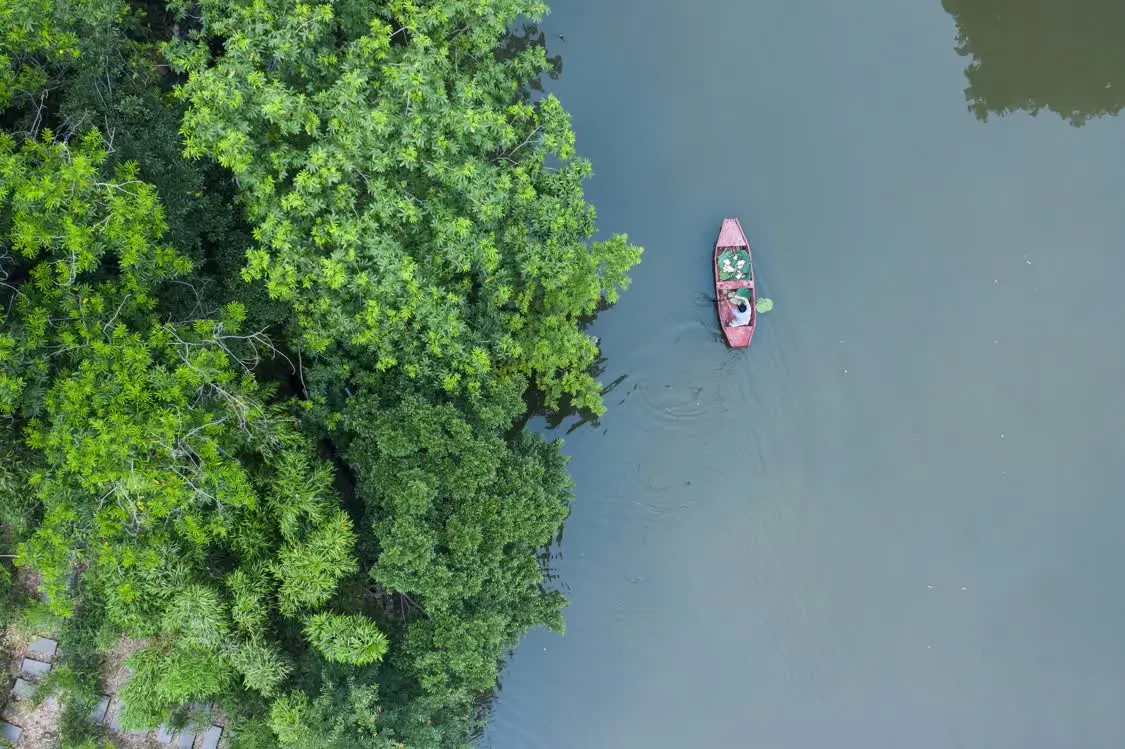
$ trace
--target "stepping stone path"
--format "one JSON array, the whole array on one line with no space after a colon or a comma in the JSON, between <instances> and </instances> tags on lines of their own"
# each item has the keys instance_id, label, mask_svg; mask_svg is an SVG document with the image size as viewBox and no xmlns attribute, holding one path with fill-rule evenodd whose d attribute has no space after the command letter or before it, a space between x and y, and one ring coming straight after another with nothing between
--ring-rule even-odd
<instances>
[{"instance_id":1,"label":"stepping stone path","mask_svg":"<svg viewBox=\"0 0 1125 749\"><path fill-rule=\"evenodd\" d=\"M193 746L196 735L194 732L184 732L174 733L166 725L161 725L157 730L155 736L156 740L161 744L170 745L175 744L175 746L181 749L186 749Z\"/></svg>"},{"instance_id":2,"label":"stepping stone path","mask_svg":"<svg viewBox=\"0 0 1125 749\"><path fill-rule=\"evenodd\" d=\"M198 734L193 731L174 733L167 725L161 724L155 732L155 740L163 745L173 746L177 749L192 749ZM202 735L201 749L216 749L223 732L223 727L216 725L211 725ZM192 703L189 707L189 712L198 718L202 715L208 715L213 708L213 703Z\"/></svg>"},{"instance_id":3,"label":"stepping stone path","mask_svg":"<svg viewBox=\"0 0 1125 749\"><path fill-rule=\"evenodd\" d=\"M45 662L29 658L24 658L22 663L21 672L24 675L34 677L42 677L49 673L52 667L50 663Z\"/></svg>"},{"instance_id":4,"label":"stepping stone path","mask_svg":"<svg viewBox=\"0 0 1125 749\"><path fill-rule=\"evenodd\" d=\"M43 657L48 659L54 656L58 647L57 641L49 638L38 638L29 645L29 652L35 655Z\"/></svg>"},{"instance_id":5,"label":"stepping stone path","mask_svg":"<svg viewBox=\"0 0 1125 749\"><path fill-rule=\"evenodd\" d=\"M12 697L29 700L33 698L38 688L37 682L47 675L52 670L52 665L49 661L58 651L58 641L48 638L38 637L29 645L28 652L32 657L25 657L22 662L20 674L12 688ZM13 745L17 743L22 735L24 728L0 719L0 739ZM52 710L57 708L57 701L53 697L48 699L46 705ZM4 700L0 698L0 705Z\"/></svg>"},{"instance_id":6,"label":"stepping stone path","mask_svg":"<svg viewBox=\"0 0 1125 749\"><path fill-rule=\"evenodd\" d=\"M223 732L223 727L216 725L212 725L203 735L203 739L199 749L217 749L220 740Z\"/></svg>"},{"instance_id":7,"label":"stepping stone path","mask_svg":"<svg viewBox=\"0 0 1125 749\"><path fill-rule=\"evenodd\" d=\"M21 665L21 677L17 679L12 691L13 696L30 700L38 688L37 681L46 676L52 669L51 659L58 653L58 643L55 639L40 637L30 644L28 652L32 657L24 658ZM155 733L156 741L176 749L193 749L197 738L201 738L199 749L217 749L224 732L223 726L212 725L200 735L191 730L174 733L166 725L161 725ZM103 725L111 713L110 728L114 732L132 735L146 735L146 731L125 731L119 721L123 708L121 701L108 695L102 695L89 714L90 721L96 725ZM0 720L0 739L13 745L18 742L24 730L19 726ZM213 705L192 704L191 712L199 714L210 711Z\"/></svg>"},{"instance_id":8,"label":"stepping stone path","mask_svg":"<svg viewBox=\"0 0 1125 749\"><path fill-rule=\"evenodd\" d=\"M110 697L103 695L93 709L89 715L89 719L96 725L103 725L110 702Z\"/></svg>"},{"instance_id":9,"label":"stepping stone path","mask_svg":"<svg viewBox=\"0 0 1125 749\"><path fill-rule=\"evenodd\" d=\"M16 696L28 700L32 699L37 689L37 685L30 682L22 678L18 678L13 688L12 693Z\"/></svg>"},{"instance_id":10,"label":"stepping stone path","mask_svg":"<svg viewBox=\"0 0 1125 749\"><path fill-rule=\"evenodd\" d=\"M0 737L9 742L15 745L19 740L23 729L20 727L5 721L0 721Z\"/></svg>"},{"instance_id":11,"label":"stepping stone path","mask_svg":"<svg viewBox=\"0 0 1125 749\"><path fill-rule=\"evenodd\" d=\"M129 735L142 735L148 732L143 730L137 731L125 731L119 721L122 711L123 706L120 700L116 698L112 700L112 709L113 717L110 726L113 731Z\"/></svg>"},{"instance_id":12,"label":"stepping stone path","mask_svg":"<svg viewBox=\"0 0 1125 749\"><path fill-rule=\"evenodd\" d=\"M218 743L224 729L217 725L212 725L202 734L198 734L192 731L175 733L163 723L155 732L156 741L165 745L173 745L178 749L191 749L197 737L202 735L201 749L217 749ZM214 704L202 705L196 702L190 706L190 712L198 716L202 713L209 713Z\"/></svg>"}]
</instances>

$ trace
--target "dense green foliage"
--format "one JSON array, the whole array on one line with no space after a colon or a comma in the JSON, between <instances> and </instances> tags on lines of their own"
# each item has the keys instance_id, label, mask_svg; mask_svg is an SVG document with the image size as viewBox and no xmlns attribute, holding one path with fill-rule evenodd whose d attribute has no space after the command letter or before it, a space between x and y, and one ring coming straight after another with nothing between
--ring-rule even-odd
<instances>
[{"instance_id":1,"label":"dense green foliage","mask_svg":"<svg viewBox=\"0 0 1125 749\"><path fill-rule=\"evenodd\" d=\"M78 56L78 40L73 32L59 24L50 0L1 0L0 5L0 106L6 106L20 98L41 96L48 87L52 69Z\"/></svg>"},{"instance_id":2,"label":"dense green foliage","mask_svg":"<svg viewBox=\"0 0 1125 749\"><path fill-rule=\"evenodd\" d=\"M163 229L155 191L124 167L111 180L98 172L107 157L96 132L73 144L28 141L17 151L10 138L0 139L0 194L6 202L10 245L29 266L27 281L17 290L1 344L9 351L0 379L0 409L23 425L22 434L39 461L24 490L35 492L42 518L20 547L21 563L34 567L57 615L72 617L81 590L105 607L108 625L152 643L134 658L137 673L124 692L130 724L149 725L188 700L221 695L241 675L246 686L270 696L291 669L274 640L282 622L270 622L271 612L298 619L328 604L341 577L356 571L355 534L332 489L330 470L316 462L293 420L250 375L255 347L269 344L261 335L239 335L242 310L233 302L221 318L174 323L155 315L155 285L188 273L189 263L159 242ZM366 623L354 648L382 645L383 635Z\"/></svg>"},{"instance_id":3,"label":"dense green foliage","mask_svg":"<svg viewBox=\"0 0 1125 749\"><path fill-rule=\"evenodd\" d=\"M127 728L182 720L190 703L213 701L235 721L240 747L457 747L476 732L506 653L533 626L561 629L563 598L545 588L538 554L555 536L568 511L571 487L559 447L522 430L528 401L601 410L597 343L581 329L593 313L616 300L641 252L622 236L595 243L595 214L581 193L590 165L576 155L568 117L556 98L534 94L551 65L542 46L508 34L517 20L541 17L546 7L522 0L463 0L309 3L278 0L208 0L194 4L0 1L0 414L0 539L48 600L64 650L50 687L64 699L63 738L73 746L94 735L84 723L107 652L119 642L139 641L122 696ZM13 567L3 566L0 587L9 611L21 603Z\"/></svg>"},{"instance_id":4,"label":"dense green foliage","mask_svg":"<svg viewBox=\"0 0 1125 749\"><path fill-rule=\"evenodd\" d=\"M594 403L599 392L585 370L597 358L596 344L574 324L605 300L612 301L638 255L621 237L589 247L595 215L580 191L590 165L575 157L569 119L553 96L532 105L517 95L549 66L541 46L507 59L494 54L505 25L521 15L542 15L543 6L516 1L315 5L266 0L251 3L207 0L198 43L172 45L174 65L192 74L178 92L190 105L184 121L187 154L215 157L238 177L259 244L249 254L245 278L264 281L273 297L293 303L298 325L294 343L313 353L382 372L397 368L421 386L478 397L491 380L528 376L554 400L564 392ZM206 39L230 38L220 58L210 54Z\"/></svg>"}]
</instances>

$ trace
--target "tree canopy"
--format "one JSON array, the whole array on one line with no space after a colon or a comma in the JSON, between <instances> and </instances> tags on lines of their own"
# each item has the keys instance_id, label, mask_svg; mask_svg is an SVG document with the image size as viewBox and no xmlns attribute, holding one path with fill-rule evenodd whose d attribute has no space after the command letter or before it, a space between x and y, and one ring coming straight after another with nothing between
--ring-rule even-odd
<instances>
[{"instance_id":1,"label":"tree canopy","mask_svg":"<svg viewBox=\"0 0 1125 749\"><path fill-rule=\"evenodd\" d=\"M523 430L529 401L601 411L597 345L584 323L617 300L642 252L621 235L597 242L595 213L582 194L591 166L577 154L568 114L538 83L556 67L541 44L512 34L518 22L544 16L546 6L525 0L341 2L222 0L164 4L0 1L0 304L0 415L6 427L0 440L0 537L43 596L64 646L58 686L66 709L64 739L76 744L95 729L84 722L103 655L123 637L138 643L121 696L126 728L150 728L182 717L190 704L211 700L233 720L239 747L460 747L478 730L503 659L527 630L542 625L561 631L564 598L546 587L538 556L566 518L573 491L559 446ZM0 582L9 597L16 571L4 565Z\"/></svg>"},{"instance_id":2,"label":"tree canopy","mask_svg":"<svg viewBox=\"0 0 1125 749\"><path fill-rule=\"evenodd\" d=\"M188 700L220 695L240 678L245 686L269 697L292 669L275 640L283 618L306 619L309 630L331 613L317 613L329 603L341 578L356 571L354 529L333 490L330 467L316 460L312 444L252 374L253 358L270 342L260 334L241 335L242 309L233 301L219 318L169 322L155 315L157 285L188 273L191 264L158 242L164 230L155 191L126 167L109 176L99 172L107 157L99 133L92 132L78 142L27 141L17 150L7 135L0 142L0 189L12 248L27 265L28 280L15 289L4 335L3 412L22 426L22 437L37 458L24 490L33 492L42 519L19 547L20 562L37 570L54 614L70 618L84 596L97 596L110 627L151 642L134 660L139 674L125 689L126 725L150 726ZM341 645L322 635L308 640L327 657L352 650L382 655L386 637L371 623L355 621L348 634L355 640Z\"/></svg>"},{"instance_id":3,"label":"tree canopy","mask_svg":"<svg viewBox=\"0 0 1125 749\"><path fill-rule=\"evenodd\" d=\"M504 0L481 2L310 4L263 0L254 3L207 0L195 42L169 45L171 63L189 75L176 94L189 104L183 127L187 154L216 159L236 175L259 244L249 253L244 277L266 283L272 297L290 302L296 315L295 343L313 354L324 354L379 372L398 369L420 386L479 398L492 378L527 377L553 400L565 393L596 402L599 390L585 372L597 357L596 344L575 322L615 296L640 253L620 236L590 246L595 214L581 193L590 165L576 156L568 116L552 95L532 104L520 94L550 66L542 47L533 46L510 58L496 53L507 26L521 16L536 18L546 11L542 4ZM227 38L221 55L212 55L208 39Z\"/></svg>"}]
</instances>

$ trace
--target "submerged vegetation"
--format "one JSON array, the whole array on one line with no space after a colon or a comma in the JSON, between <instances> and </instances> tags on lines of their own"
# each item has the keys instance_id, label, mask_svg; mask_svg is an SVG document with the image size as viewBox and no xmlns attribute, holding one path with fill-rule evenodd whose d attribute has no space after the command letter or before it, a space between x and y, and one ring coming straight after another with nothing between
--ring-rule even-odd
<instances>
[{"instance_id":1,"label":"submerged vegetation","mask_svg":"<svg viewBox=\"0 0 1125 749\"><path fill-rule=\"evenodd\" d=\"M547 13L544 5L526 0L365 1L217 0L160 3L107 0L0 0L0 419L0 552L0 595L6 615L50 620L63 646L57 684L65 746L95 746L101 730L83 720L98 691L101 659L122 637L138 643L121 696L125 729L170 724L193 703L214 702L232 721L235 745L245 747L460 747L478 731L504 655L533 626L562 628L563 597L545 587L538 555L566 517L572 491L559 446L522 430L528 401L601 412L597 342L583 331L583 321L615 300L641 253L622 236L594 242L595 214L582 195L591 166L577 155L567 113L538 83L557 63L509 29ZM19 576L34 580L46 604L20 593Z\"/></svg>"}]
</instances>

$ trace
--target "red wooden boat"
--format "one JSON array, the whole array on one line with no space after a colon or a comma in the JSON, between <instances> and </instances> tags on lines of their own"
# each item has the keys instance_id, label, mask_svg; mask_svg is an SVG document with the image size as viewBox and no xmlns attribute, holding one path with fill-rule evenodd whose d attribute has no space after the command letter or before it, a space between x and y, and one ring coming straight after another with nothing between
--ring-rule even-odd
<instances>
[{"instance_id":1,"label":"red wooden boat","mask_svg":"<svg viewBox=\"0 0 1125 749\"><path fill-rule=\"evenodd\" d=\"M758 322L757 301L750 245L737 218L725 218L714 248L713 260L718 317L728 344L735 348L744 348L750 345ZM749 324L735 326L736 301L731 301L730 295L740 296L746 300L750 313Z\"/></svg>"}]
</instances>

